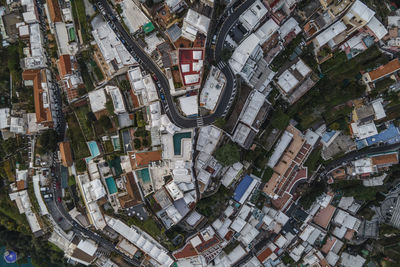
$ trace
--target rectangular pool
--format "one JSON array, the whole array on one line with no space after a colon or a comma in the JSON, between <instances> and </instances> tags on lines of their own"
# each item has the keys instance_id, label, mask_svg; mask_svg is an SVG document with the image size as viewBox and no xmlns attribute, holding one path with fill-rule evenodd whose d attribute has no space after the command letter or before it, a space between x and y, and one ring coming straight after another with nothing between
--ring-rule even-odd
<instances>
[{"instance_id":1,"label":"rectangular pool","mask_svg":"<svg viewBox=\"0 0 400 267\"><path fill-rule=\"evenodd\" d=\"M191 138L191 132L184 132L182 133L178 133L173 135L174 154L175 155L180 155L182 154L181 147L182 139L187 138Z\"/></svg>"},{"instance_id":2,"label":"rectangular pool","mask_svg":"<svg viewBox=\"0 0 400 267\"><path fill-rule=\"evenodd\" d=\"M91 141L87 142L87 144L91 153L92 157L96 157L101 154L100 153L99 148L96 141Z\"/></svg>"},{"instance_id":3,"label":"rectangular pool","mask_svg":"<svg viewBox=\"0 0 400 267\"><path fill-rule=\"evenodd\" d=\"M144 168L146 169L137 170L136 173L138 177L138 178L142 180L144 184L150 183L151 181L149 170L148 168Z\"/></svg>"},{"instance_id":4,"label":"rectangular pool","mask_svg":"<svg viewBox=\"0 0 400 267\"><path fill-rule=\"evenodd\" d=\"M113 194L117 192L117 187L115 182L113 178L114 177L109 177L105 179L108 189L111 195L112 194Z\"/></svg>"}]
</instances>

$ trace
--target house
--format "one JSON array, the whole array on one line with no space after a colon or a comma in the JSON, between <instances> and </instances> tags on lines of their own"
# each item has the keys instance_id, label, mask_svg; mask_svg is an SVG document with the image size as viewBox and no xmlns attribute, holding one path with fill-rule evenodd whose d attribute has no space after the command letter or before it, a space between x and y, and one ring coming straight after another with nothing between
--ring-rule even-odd
<instances>
[{"instance_id":1,"label":"house","mask_svg":"<svg viewBox=\"0 0 400 267\"><path fill-rule=\"evenodd\" d=\"M50 72L46 69L34 69L23 71L22 76L25 86L33 86L33 90L35 109L36 119L36 123L48 128L52 128L54 123L53 120L52 109L52 105L50 97L50 89L48 83L51 79Z\"/></svg>"},{"instance_id":2,"label":"house","mask_svg":"<svg viewBox=\"0 0 400 267\"><path fill-rule=\"evenodd\" d=\"M316 82L311 77L313 73L311 69L305 64L303 60L298 59L297 63L295 63L290 67L284 71L281 75L277 77L275 83L279 89L289 102L291 105L295 102L315 85Z\"/></svg>"},{"instance_id":3,"label":"house","mask_svg":"<svg viewBox=\"0 0 400 267\"><path fill-rule=\"evenodd\" d=\"M395 58L386 64L381 66L376 69L369 72L366 72L363 76L363 81L367 84L374 84L378 81L390 76L400 70L400 62L398 58Z\"/></svg>"}]
</instances>

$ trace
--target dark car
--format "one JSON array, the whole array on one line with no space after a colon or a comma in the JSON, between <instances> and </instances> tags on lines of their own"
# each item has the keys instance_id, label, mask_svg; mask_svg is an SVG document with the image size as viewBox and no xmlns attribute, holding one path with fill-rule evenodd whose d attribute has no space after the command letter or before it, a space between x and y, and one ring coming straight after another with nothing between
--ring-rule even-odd
<instances>
[{"instance_id":1,"label":"dark car","mask_svg":"<svg viewBox=\"0 0 400 267\"><path fill-rule=\"evenodd\" d=\"M165 101L163 100L165 100L165 95L162 93L160 93L161 100Z\"/></svg>"}]
</instances>

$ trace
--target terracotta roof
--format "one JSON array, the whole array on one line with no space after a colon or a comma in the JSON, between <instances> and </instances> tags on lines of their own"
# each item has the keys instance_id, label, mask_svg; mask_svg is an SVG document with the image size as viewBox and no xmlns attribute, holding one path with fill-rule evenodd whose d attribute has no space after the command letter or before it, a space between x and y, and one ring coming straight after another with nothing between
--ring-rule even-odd
<instances>
[{"instance_id":1,"label":"terracotta roof","mask_svg":"<svg viewBox=\"0 0 400 267\"><path fill-rule=\"evenodd\" d=\"M325 229L326 229L330 222L336 209L334 206L330 205L329 205L325 208L321 208L314 218L314 220L313 221L318 225Z\"/></svg>"},{"instance_id":2,"label":"terracotta roof","mask_svg":"<svg viewBox=\"0 0 400 267\"><path fill-rule=\"evenodd\" d=\"M26 188L26 185L24 180L20 180L16 182L16 185L18 190L22 190Z\"/></svg>"},{"instance_id":3,"label":"terracotta roof","mask_svg":"<svg viewBox=\"0 0 400 267\"><path fill-rule=\"evenodd\" d=\"M136 205L142 202L137 184L136 184L134 176L132 172L130 172L126 174L126 189L128 193L129 194L119 198L122 207L125 208L131 207Z\"/></svg>"},{"instance_id":4,"label":"terracotta roof","mask_svg":"<svg viewBox=\"0 0 400 267\"><path fill-rule=\"evenodd\" d=\"M72 74L72 67L70 55L61 55L59 59L57 64L61 79L63 79L66 75L71 74Z\"/></svg>"},{"instance_id":5,"label":"terracotta roof","mask_svg":"<svg viewBox=\"0 0 400 267\"><path fill-rule=\"evenodd\" d=\"M371 158L372 160L372 164L375 165L395 164L399 163L398 162L398 155L396 151L395 153L387 154L383 155L375 156Z\"/></svg>"},{"instance_id":6,"label":"terracotta roof","mask_svg":"<svg viewBox=\"0 0 400 267\"><path fill-rule=\"evenodd\" d=\"M47 0L47 4L50 15L50 17L53 23L58 22L62 22L62 19L60 7L58 1L59 0Z\"/></svg>"},{"instance_id":7,"label":"terracotta roof","mask_svg":"<svg viewBox=\"0 0 400 267\"><path fill-rule=\"evenodd\" d=\"M272 254L272 250L268 247L266 248L257 256L258 260L262 263L263 262Z\"/></svg>"},{"instance_id":8,"label":"terracotta roof","mask_svg":"<svg viewBox=\"0 0 400 267\"><path fill-rule=\"evenodd\" d=\"M44 91L42 87L42 82L47 82L46 70L42 69L42 70L35 69L33 70L26 70L22 73L22 77L24 81L33 81L35 111L37 123L42 123L48 126L52 126L53 122L50 108L44 107L43 96Z\"/></svg>"},{"instance_id":9,"label":"terracotta roof","mask_svg":"<svg viewBox=\"0 0 400 267\"><path fill-rule=\"evenodd\" d=\"M386 76L391 74L396 71L400 69L400 62L398 58L395 59L384 65L383 65L376 69L368 73L370 77L371 81L375 81Z\"/></svg>"},{"instance_id":10,"label":"terracotta roof","mask_svg":"<svg viewBox=\"0 0 400 267\"><path fill-rule=\"evenodd\" d=\"M65 167L67 167L72 166L73 162L72 156L70 143L68 142L63 142L59 143L60 152L62 161L62 165Z\"/></svg>"},{"instance_id":11,"label":"terracotta roof","mask_svg":"<svg viewBox=\"0 0 400 267\"><path fill-rule=\"evenodd\" d=\"M161 159L161 155L162 155L161 151L150 151L148 152L144 152L130 153L131 163L133 169L144 167L149 165L150 162L160 161ZM135 155L135 157L133 160L132 156Z\"/></svg>"},{"instance_id":12,"label":"terracotta roof","mask_svg":"<svg viewBox=\"0 0 400 267\"><path fill-rule=\"evenodd\" d=\"M331 236L328 238L327 238L325 243L321 249L321 253L322 252L326 254L328 254L331 249L334 245L337 239L335 237Z\"/></svg>"},{"instance_id":13,"label":"terracotta roof","mask_svg":"<svg viewBox=\"0 0 400 267\"><path fill-rule=\"evenodd\" d=\"M184 248L178 252L173 254L173 255L175 259L179 259L186 258L198 255L198 254L189 241Z\"/></svg>"}]
</instances>

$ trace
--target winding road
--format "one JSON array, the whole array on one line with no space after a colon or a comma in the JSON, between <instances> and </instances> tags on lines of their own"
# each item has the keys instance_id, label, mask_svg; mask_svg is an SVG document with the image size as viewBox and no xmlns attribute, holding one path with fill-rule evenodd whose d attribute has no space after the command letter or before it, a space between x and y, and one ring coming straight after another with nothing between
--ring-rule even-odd
<instances>
[{"instance_id":1,"label":"winding road","mask_svg":"<svg viewBox=\"0 0 400 267\"><path fill-rule=\"evenodd\" d=\"M221 53L226 37L229 31L236 22L240 16L255 0L247 0L236 9L232 13L223 24L217 35L217 40L215 54L215 60L219 62L218 67L225 76L227 81L216 109L214 113L201 117L188 118L181 115L176 106L171 95L168 81L165 75L147 54L124 28L117 18L115 12L110 6L106 0L99 0L96 4L104 10L103 15L106 21L114 25L114 30L123 42L127 50L136 58L138 58L138 63L147 71L155 76L160 84L161 89L165 96L165 101L161 101L169 119L177 126L181 128L193 128L198 126L198 124L205 125L212 124L217 118L224 117L230 108L233 101L233 97L236 91L236 81L235 76L228 64L220 61Z\"/></svg>"}]
</instances>

